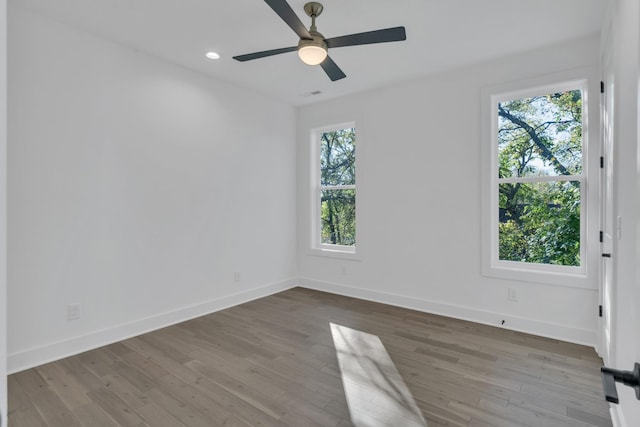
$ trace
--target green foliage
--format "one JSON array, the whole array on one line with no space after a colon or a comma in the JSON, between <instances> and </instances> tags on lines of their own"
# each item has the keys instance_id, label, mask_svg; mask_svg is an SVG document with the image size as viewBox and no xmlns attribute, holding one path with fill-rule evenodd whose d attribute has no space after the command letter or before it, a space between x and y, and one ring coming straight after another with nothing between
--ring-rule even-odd
<instances>
[{"instance_id":1,"label":"green foliage","mask_svg":"<svg viewBox=\"0 0 640 427\"><path fill-rule=\"evenodd\" d=\"M351 246L355 245L355 189L347 189L335 188L333 189L323 189L321 193L321 243ZM355 128L350 128L323 133L321 140L321 186L355 186Z\"/></svg>"},{"instance_id":2,"label":"green foliage","mask_svg":"<svg viewBox=\"0 0 640 427\"><path fill-rule=\"evenodd\" d=\"M508 221L499 223L499 258L502 260L506 260L527 262L527 242L523 230L519 228L515 221L509 219Z\"/></svg>"},{"instance_id":3,"label":"green foliage","mask_svg":"<svg viewBox=\"0 0 640 427\"><path fill-rule=\"evenodd\" d=\"M498 139L499 149L499 178L515 178L513 182L499 183L499 258L503 260L574 266L580 266L580 181L554 181L522 182L516 178L569 175L580 175L582 170L582 99L580 90L575 90L500 103L498 107L499 119Z\"/></svg>"},{"instance_id":4,"label":"green foliage","mask_svg":"<svg viewBox=\"0 0 640 427\"><path fill-rule=\"evenodd\" d=\"M321 239L322 243L351 246L355 245L355 190L326 190L322 191L321 210L322 227L321 234Z\"/></svg>"},{"instance_id":5,"label":"green foliage","mask_svg":"<svg viewBox=\"0 0 640 427\"><path fill-rule=\"evenodd\" d=\"M509 217L504 204L500 206L504 214L503 221L499 223L499 259L526 262L576 266L580 265L580 191L579 182L569 182L540 182L521 185L514 202L519 208L517 217Z\"/></svg>"}]
</instances>

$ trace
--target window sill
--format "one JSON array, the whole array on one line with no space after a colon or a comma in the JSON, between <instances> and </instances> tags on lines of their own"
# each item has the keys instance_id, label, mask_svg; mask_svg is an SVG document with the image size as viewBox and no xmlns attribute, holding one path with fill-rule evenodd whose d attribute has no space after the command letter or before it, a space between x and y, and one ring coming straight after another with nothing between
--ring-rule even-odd
<instances>
[{"instance_id":1,"label":"window sill","mask_svg":"<svg viewBox=\"0 0 640 427\"><path fill-rule=\"evenodd\" d=\"M324 257L335 258L346 260L361 261L360 256L356 254L355 250L351 251L337 249L321 248L312 248L307 251L307 255Z\"/></svg>"},{"instance_id":2,"label":"window sill","mask_svg":"<svg viewBox=\"0 0 640 427\"><path fill-rule=\"evenodd\" d=\"M581 272L559 271L551 271L533 268L527 268L527 266L504 266L487 266L483 268L482 275L489 277L535 283L541 283L556 286L585 289L595 289L589 281L586 274Z\"/></svg>"}]
</instances>

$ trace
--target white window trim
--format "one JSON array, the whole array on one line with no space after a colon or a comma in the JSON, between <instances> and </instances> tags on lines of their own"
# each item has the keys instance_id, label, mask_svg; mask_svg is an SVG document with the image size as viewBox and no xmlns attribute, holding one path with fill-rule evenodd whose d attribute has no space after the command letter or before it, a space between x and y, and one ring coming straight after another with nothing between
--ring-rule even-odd
<instances>
[{"instance_id":1,"label":"white window trim","mask_svg":"<svg viewBox=\"0 0 640 427\"><path fill-rule=\"evenodd\" d=\"M597 170L593 163L597 160L596 153L590 153L589 147L597 147L596 141L589 141L597 135L597 117L593 115L598 104L593 85L596 80L594 70L589 67L546 76L539 78L483 88L481 99L482 136L481 141L482 200L481 205L482 212L481 233L482 274L489 277L562 286L592 289L597 288L597 283L594 279L597 268L598 245L594 235L597 231ZM497 104L503 101L520 98L524 98L573 89L581 89L583 98L583 163L581 176L551 177L549 181L579 180L581 184L581 265L577 267L507 261L498 259L498 178L496 173L498 156L497 135ZM538 182L547 178L534 178Z\"/></svg>"},{"instance_id":2,"label":"white window trim","mask_svg":"<svg viewBox=\"0 0 640 427\"><path fill-rule=\"evenodd\" d=\"M321 150L321 137L322 133L341 129L356 128L356 135L360 135L354 122L346 122L337 124L319 127L311 129L310 136L311 145L309 165L310 163L310 180L311 186L309 192L311 196L310 205L311 219L310 217L311 231L310 239L311 245L307 253L313 255L355 260L360 259L357 253L357 243L353 246L326 244L321 242L321 234L322 224L320 214L320 200L322 188L320 184L321 180L320 162L319 162ZM355 189L358 181L358 154L356 154L356 185L336 186L325 186L324 189ZM358 229L358 196L356 191L356 234ZM358 139L356 142L358 151L359 142Z\"/></svg>"}]
</instances>

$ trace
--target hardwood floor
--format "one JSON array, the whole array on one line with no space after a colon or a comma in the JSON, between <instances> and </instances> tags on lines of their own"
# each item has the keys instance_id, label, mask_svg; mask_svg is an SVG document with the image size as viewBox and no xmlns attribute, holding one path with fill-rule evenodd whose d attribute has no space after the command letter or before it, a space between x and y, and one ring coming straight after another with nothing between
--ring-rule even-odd
<instances>
[{"instance_id":1,"label":"hardwood floor","mask_svg":"<svg viewBox=\"0 0 640 427\"><path fill-rule=\"evenodd\" d=\"M360 425L401 427L411 425L446 426L612 426L607 405L603 397L599 369L602 361L587 347L366 301L297 288L9 376L9 425L15 427L60 426L230 426L300 426L353 426L351 414L359 413L366 418L352 418ZM411 411L417 424L406 423L406 411Z\"/></svg>"}]
</instances>

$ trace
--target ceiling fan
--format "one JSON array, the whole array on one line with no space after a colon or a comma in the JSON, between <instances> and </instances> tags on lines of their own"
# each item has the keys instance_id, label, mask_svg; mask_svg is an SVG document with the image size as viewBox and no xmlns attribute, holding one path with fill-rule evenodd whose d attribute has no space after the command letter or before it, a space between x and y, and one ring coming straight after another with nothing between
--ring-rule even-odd
<instances>
[{"instance_id":1,"label":"ceiling fan","mask_svg":"<svg viewBox=\"0 0 640 427\"><path fill-rule=\"evenodd\" d=\"M232 57L241 62L289 52L296 51L303 62L309 65L320 65L333 82L347 76L328 55L328 48L332 48L406 40L405 28L401 26L325 39L323 35L317 31L315 20L323 12L323 4L316 2L305 3L304 11L313 20L308 31L286 0L264 0L300 38L298 45L294 46L252 53Z\"/></svg>"}]
</instances>

